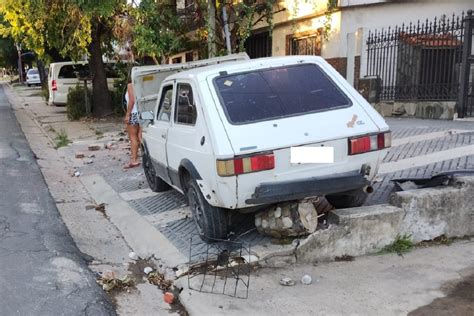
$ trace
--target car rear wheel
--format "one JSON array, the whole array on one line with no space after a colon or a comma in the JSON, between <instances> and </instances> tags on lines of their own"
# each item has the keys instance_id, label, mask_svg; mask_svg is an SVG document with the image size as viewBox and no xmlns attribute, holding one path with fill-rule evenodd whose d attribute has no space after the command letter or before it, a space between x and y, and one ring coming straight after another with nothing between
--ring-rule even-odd
<instances>
[{"instance_id":1,"label":"car rear wheel","mask_svg":"<svg viewBox=\"0 0 474 316\"><path fill-rule=\"evenodd\" d=\"M156 172L154 168L150 158L144 150L143 153L142 161L145 175L150 188L153 192L161 192L166 191L170 189L170 187L166 182L156 175Z\"/></svg>"},{"instance_id":2,"label":"car rear wheel","mask_svg":"<svg viewBox=\"0 0 474 316\"><path fill-rule=\"evenodd\" d=\"M348 191L335 194L327 195L326 198L329 202L332 205L337 209L341 208L345 208L356 207L363 205L369 195L361 188L356 190Z\"/></svg>"},{"instance_id":3,"label":"car rear wheel","mask_svg":"<svg viewBox=\"0 0 474 316\"><path fill-rule=\"evenodd\" d=\"M204 241L209 242L215 241L215 239L222 239L227 237L228 229L228 211L224 209L210 205L205 199L201 192L201 191L194 179L190 179L188 183L187 190L186 192L194 220L198 230L199 235Z\"/></svg>"}]
</instances>

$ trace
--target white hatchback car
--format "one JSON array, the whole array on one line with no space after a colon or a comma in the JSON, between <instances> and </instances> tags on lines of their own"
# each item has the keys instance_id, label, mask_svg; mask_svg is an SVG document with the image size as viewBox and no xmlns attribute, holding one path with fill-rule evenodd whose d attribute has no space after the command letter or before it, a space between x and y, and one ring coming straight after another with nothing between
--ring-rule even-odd
<instances>
[{"instance_id":1,"label":"white hatchback car","mask_svg":"<svg viewBox=\"0 0 474 316\"><path fill-rule=\"evenodd\" d=\"M34 68L32 68L28 70L26 76L26 83L29 88L32 85L40 85L41 83L39 74L38 69Z\"/></svg>"},{"instance_id":2,"label":"white hatchback car","mask_svg":"<svg viewBox=\"0 0 474 316\"><path fill-rule=\"evenodd\" d=\"M143 129L143 164L148 183L153 191L162 191L172 187L187 195L198 230L203 239L226 238L230 211L249 212L257 210L259 206L323 195L336 207L350 207L362 205L371 189L370 185L391 141L391 134L385 121L360 94L323 59L315 56L289 56L225 62L182 71L162 68L162 72L175 73L165 77L161 76L156 105L153 111L142 112L142 118L150 124ZM136 69L133 83L138 92L138 101L150 100L142 94L144 82L153 80L153 75L145 70L141 77Z\"/></svg>"}]
</instances>

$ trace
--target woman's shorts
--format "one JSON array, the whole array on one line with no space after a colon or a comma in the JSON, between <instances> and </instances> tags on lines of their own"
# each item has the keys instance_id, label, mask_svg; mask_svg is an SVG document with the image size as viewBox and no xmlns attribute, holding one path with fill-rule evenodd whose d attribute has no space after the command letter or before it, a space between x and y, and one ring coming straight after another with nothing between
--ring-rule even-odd
<instances>
[{"instance_id":1,"label":"woman's shorts","mask_svg":"<svg viewBox=\"0 0 474 316\"><path fill-rule=\"evenodd\" d=\"M138 114L136 111L135 113L131 113L130 116L128 124L134 126L139 124L139 119Z\"/></svg>"}]
</instances>

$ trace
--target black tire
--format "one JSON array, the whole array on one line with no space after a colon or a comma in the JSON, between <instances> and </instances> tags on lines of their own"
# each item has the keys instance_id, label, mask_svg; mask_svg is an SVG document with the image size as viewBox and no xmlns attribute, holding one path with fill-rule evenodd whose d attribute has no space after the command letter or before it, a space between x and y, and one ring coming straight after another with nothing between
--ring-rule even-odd
<instances>
[{"instance_id":1,"label":"black tire","mask_svg":"<svg viewBox=\"0 0 474 316\"><path fill-rule=\"evenodd\" d=\"M192 213L194 221L198 230L199 235L201 239L207 242L212 242L218 239L223 239L227 237L228 231L228 225L229 215L227 210L210 205L203 196L199 187L194 179L190 179L188 183L186 193Z\"/></svg>"},{"instance_id":2,"label":"black tire","mask_svg":"<svg viewBox=\"0 0 474 316\"><path fill-rule=\"evenodd\" d=\"M147 153L143 150L142 161L143 167L146 178L150 188L153 192L162 192L166 191L170 189L170 187L166 182L156 175L156 172L154 168L150 158Z\"/></svg>"},{"instance_id":3,"label":"black tire","mask_svg":"<svg viewBox=\"0 0 474 316\"><path fill-rule=\"evenodd\" d=\"M28 84L26 85L29 87L32 85Z\"/></svg>"},{"instance_id":4,"label":"black tire","mask_svg":"<svg viewBox=\"0 0 474 316\"><path fill-rule=\"evenodd\" d=\"M335 194L327 195L326 198L332 206L333 205L336 209L345 208L358 207L364 204L368 196L368 194L361 189L356 190L343 192Z\"/></svg>"}]
</instances>

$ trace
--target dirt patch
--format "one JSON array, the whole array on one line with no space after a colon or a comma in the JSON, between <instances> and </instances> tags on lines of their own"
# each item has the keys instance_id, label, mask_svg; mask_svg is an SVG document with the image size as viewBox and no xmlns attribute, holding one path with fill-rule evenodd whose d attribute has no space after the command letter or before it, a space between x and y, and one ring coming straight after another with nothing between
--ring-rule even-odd
<instances>
[{"instance_id":1,"label":"dirt patch","mask_svg":"<svg viewBox=\"0 0 474 316\"><path fill-rule=\"evenodd\" d=\"M471 275L454 284L448 285L446 287L447 296L445 297L436 299L428 305L419 308L409 313L410 316L416 316L451 315L474 315L474 274Z\"/></svg>"},{"instance_id":2,"label":"dirt patch","mask_svg":"<svg viewBox=\"0 0 474 316\"><path fill-rule=\"evenodd\" d=\"M168 292L172 292L175 298L172 304L170 304L170 312L174 312L181 316L188 316L188 313L180 301L179 295L182 290L178 288L173 285L173 281L166 279L164 275L160 273L155 265L152 260L146 259L141 259L129 264L128 269L132 276L136 284L148 282L158 287L163 293ZM154 270L147 276L144 272L144 270L147 266Z\"/></svg>"},{"instance_id":3,"label":"dirt patch","mask_svg":"<svg viewBox=\"0 0 474 316\"><path fill-rule=\"evenodd\" d=\"M150 260L146 259L140 259L128 264L128 271L130 272L133 277L136 284L144 283L148 280L146 280L146 276L144 272L145 267L150 267L155 271L157 268L155 264Z\"/></svg>"}]
</instances>

